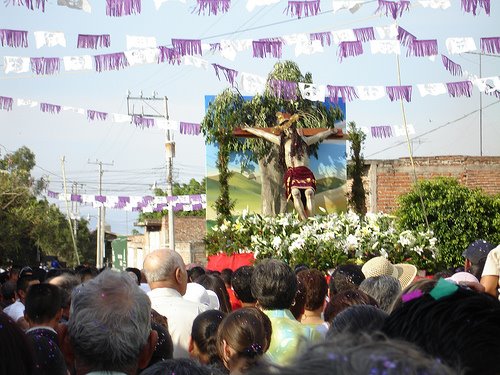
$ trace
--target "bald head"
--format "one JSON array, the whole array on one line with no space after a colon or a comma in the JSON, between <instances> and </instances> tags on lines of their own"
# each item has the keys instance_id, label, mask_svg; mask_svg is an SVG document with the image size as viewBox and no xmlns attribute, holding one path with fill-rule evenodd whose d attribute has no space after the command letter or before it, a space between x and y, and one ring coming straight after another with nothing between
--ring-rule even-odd
<instances>
[{"instance_id":1,"label":"bald head","mask_svg":"<svg viewBox=\"0 0 500 375\"><path fill-rule=\"evenodd\" d=\"M165 287L177 289L183 295L185 292L187 281L187 274L184 262L181 256L175 251L164 249L151 252L147 255L144 261L144 272L149 285L153 289L161 287Z\"/></svg>"}]
</instances>

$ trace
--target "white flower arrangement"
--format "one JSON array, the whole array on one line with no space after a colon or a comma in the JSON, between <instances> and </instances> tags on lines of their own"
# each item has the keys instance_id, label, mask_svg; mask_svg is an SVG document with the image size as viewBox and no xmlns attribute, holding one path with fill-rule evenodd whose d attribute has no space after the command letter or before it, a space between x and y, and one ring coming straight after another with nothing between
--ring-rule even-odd
<instances>
[{"instance_id":1,"label":"white flower arrangement","mask_svg":"<svg viewBox=\"0 0 500 375\"><path fill-rule=\"evenodd\" d=\"M253 251L257 258L279 258L292 265L305 264L319 269L326 270L349 261L364 262L372 257L382 255L394 263L409 262L421 269L431 268L436 258L436 245L437 241L432 232L420 232L409 230L401 230L397 228L395 217L381 213L371 213L362 217L351 211L345 213L316 216L302 222L296 216L289 213L271 217L264 217L260 215L246 213L230 222L226 221L218 227L212 228L205 240L208 252L212 254L221 252L234 253Z\"/></svg>"}]
</instances>

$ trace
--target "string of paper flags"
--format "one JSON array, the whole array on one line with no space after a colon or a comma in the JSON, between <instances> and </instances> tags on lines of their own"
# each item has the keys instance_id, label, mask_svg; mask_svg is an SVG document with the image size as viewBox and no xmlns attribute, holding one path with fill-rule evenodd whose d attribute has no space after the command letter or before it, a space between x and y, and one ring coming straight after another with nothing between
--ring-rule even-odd
<instances>
[{"instance_id":1,"label":"string of paper flags","mask_svg":"<svg viewBox=\"0 0 500 375\"><path fill-rule=\"evenodd\" d=\"M340 61L348 57L362 55L364 51L363 43L369 43L371 54L401 54L401 45L407 48L406 56L429 57L438 55L438 39L428 39L422 40L395 23L387 26L337 30L318 32L308 34L302 33L258 39L226 40L208 44L199 39L171 39L172 47L158 46L155 37L126 35L126 51L108 54L58 57L40 57L34 61L51 63L52 69L38 72L32 69L36 74L54 74L59 72L62 59L66 70L91 70L93 59L96 71L111 70L96 66L107 61L111 62L125 54L122 66L115 67L115 69L137 64L166 62L179 64L183 56L202 55L208 51L213 54L217 53L225 59L234 61L238 52L242 52L251 48L253 57L260 58L281 58L285 46L295 46L295 55L320 53L334 44L338 46L338 56ZM29 35L28 30L0 29L0 43L1 47L22 48L29 48ZM80 49L94 49L109 48L111 44L111 36L107 34L77 34L76 47ZM34 31L33 35L37 49L44 47L67 46L66 36L63 32L45 31ZM476 43L472 37L450 37L444 41L449 54L458 54L477 51ZM481 53L500 54L500 37L481 37L480 42ZM25 57L6 56L11 64L4 67L5 73L16 72L27 72L30 64L18 59L29 59Z\"/></svg>"},{"instance_id":2,"label":"string of paper flags","mask_svg":"<svg viewBox=\"0 0 500 375\"><path fill-rule=\"evenodd\" d=\"M395 19L410 11L416 2L422 7L434 9L448 9L451 5L451 0L421 0L412 2L408 0L377 0L377 6L375 13ZM106 15L112 17L118 17L141 14L142 9L142 0L106 0ZM288 0L284 13L290 16L299 18L312 16L316 16L321 10L321 0ZM195 8L192 12L201 15L216 15L220 13L227 13L231 8L231 0L197 0ZM464 12L476 15L481 8L488 16L490 13L490 0L461 0L461 8ZM31 10L45 11L47 0L4 0L5 6L24 6ZM357 10L363 5L372 1L360 0L333 0L331 9L335 12L346 8L352 12ZM91 13L91 6L89 0L82 0L78 2L71 0L58 0L57 5L80 10ZM251 12L257 6L267 6L275 4L280 0L247 0L246 9ZM156 10L169 0L153 0Z\"/></svg>"},{"instance_id":3,"label":"string of paper flags","mask_svg":"<svg viewBox=\"0 0 500 375\"><path fill-rule=\"evenodd\" d=\"M163 130L169 130L176 131L184 135L199 135L201 130L200 124L181 121L170 120L159 118L155 118L139 115L129 115L123 114L102 112L94 110L61 105L35 101L30 99L15 98L4 96L0 96L0 110L12 111L15 103L17 107L25 107L34 108L38 107L41 112L57 115L63 111L67 111L86 116L89 121L111 121L117 123L130 123L135 125L140 128L149 128L156 127Z\"/></svg>"},{"instance_id":4,"label":"string of paper flags","mask_svg":"<svg viewBox=\"0 0 500 375\"><path fill-rule=\"evenodd\" d=\"M207 208L206 194L170 196L128 196L73 194L66 194L47 190L47 197L61 201L68 201L91 205L95 208L102 207L113 209L118 209L127 211L146 212L159 212L166 210L172 207L173 211L195 211Z\"/></svg>"}]
</instances>

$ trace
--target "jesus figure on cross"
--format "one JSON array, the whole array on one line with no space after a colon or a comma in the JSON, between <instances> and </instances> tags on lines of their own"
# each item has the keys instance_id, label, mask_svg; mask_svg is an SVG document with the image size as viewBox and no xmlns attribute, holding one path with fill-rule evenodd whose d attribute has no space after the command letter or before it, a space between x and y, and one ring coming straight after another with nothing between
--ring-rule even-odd
<instances>
[{"instance_id":1,"label":"jesus figure on cross","mask_svg":"<svg viewBox=\"0 0 500 375\"><path fill-rule=\"evenodd\" d=\"M301 129L297 129L296 122L299 118L298 114L291 115L277 112L278 124L271 133L261 129L249 127L243 127L242 129L248 132L273 143L280 147L279 154L279 163L285 171L284 178L285 192L287 200L293 199L294 207L302 220L306 220L310 216L314 216L314 197L316 189L316 180L314 175L309 168L309 162L308 147L314 144L322 141L332 134L336 134L337 129L328 129L311 136L304 136Z\"/></svg>"}]
</instances>

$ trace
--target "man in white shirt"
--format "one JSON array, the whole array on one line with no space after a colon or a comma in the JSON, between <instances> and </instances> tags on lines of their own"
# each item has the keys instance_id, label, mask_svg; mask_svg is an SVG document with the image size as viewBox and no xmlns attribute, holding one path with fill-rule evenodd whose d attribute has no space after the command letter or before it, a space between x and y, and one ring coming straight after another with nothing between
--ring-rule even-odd
<instances>
[{"instance_id":1,"label":"man in white shirt","mask_svg":"<svg viewBox=\"0 0 500 375\"><path fill-rule=\"evenodd\" d=\"M29 323L25 320L24 313L25 307L24 305L27 292L30 286L41 283L33 276L28 274L21 277L17 280L16 285L16 296L17 298L15 302L4 309L4 313L8 315L24 330L29 329Z\"/></svg>"},{"instance_id":2,"label":"man in white shirt","mask_svg":"<svg viewBox=\"0 0 500 375\"><path fill-rule=\"evenodd\" d=\"M498 292L500 284L500 245L495 248L491 250L488 254L485 265L483 270L481 279L481 283L485 288L485 292L495 297L500 297Z\"/></svg>"},{"instance_id":3,"label":"man in white shirt","mask_svg":"<svg viewBox=\"0 0 500 375\"><path fill-rule=\"evenodd\" d=\"M189 301L181 297L186 293L188 277L185 264L181 256L174 251L162 249L148 254L144 261L144 272L151 290L148 294L151 300L152 308L168 319L168 327L174 346L174 358L189 358L188 348L190 336L194 319L202 312L209 308L205 304Z\"/></svg>"}]
</instances>

